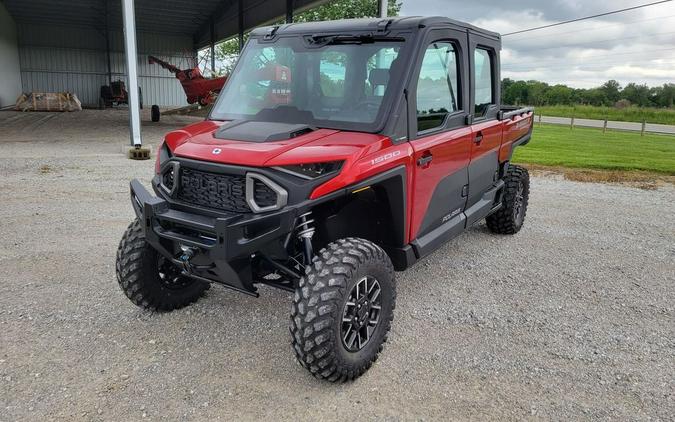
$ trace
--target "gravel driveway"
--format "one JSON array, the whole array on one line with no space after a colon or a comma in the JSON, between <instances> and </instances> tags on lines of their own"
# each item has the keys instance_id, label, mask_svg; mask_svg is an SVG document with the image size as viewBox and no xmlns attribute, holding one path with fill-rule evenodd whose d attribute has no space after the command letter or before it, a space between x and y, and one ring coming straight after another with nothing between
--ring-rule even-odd
<instances>
[{"instance_id":1,"label":"gravel driveway","mask_svg":"<svg viewBox=\"0 0 675 422\"><path fill-rule=\"evenodd\" d=\"M132 214L128 196L128 180L134 176L149 181L154 162L132 162L122 155L127 138L124 112L87 112L54 116L38 124L47 114L0 113L0 360L0 421L73 420L228 420L247 419L291 420L530 419L675 419L675 190L671 186L649 191L619 186L575 183L549 178L533 178L530 207L524 229L514 237L491 236L482 223L405 272L398 274L398 304L390 341L376 364L365 376L350 384L332 385L315 380L294 362L287 329L291 294L263 287L259 300L217 287L193 307L167 314L149 314L134 307L116 286L113 255ZM144 129L145 140L155 144L164 132L189 120L183 116Z\"/></svg>"}]
</instances>

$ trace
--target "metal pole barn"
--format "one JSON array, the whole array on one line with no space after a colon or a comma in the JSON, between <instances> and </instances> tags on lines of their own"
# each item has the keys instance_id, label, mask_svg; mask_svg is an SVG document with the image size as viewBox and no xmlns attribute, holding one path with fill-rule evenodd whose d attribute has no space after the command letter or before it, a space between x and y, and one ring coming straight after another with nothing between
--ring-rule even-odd
<instances>
[{"instance_id":1,"label":"metal pole barn","mask_svg":"<svg viewBox=\"0 0 675 422\"><path fill-rule=\"evenodd\" d=\"M128 72L128 84L127 88L129 97L128 101L129 109L130 140L133 147L140 148L142 144L140 121L139 91L138 82L137 59L137 51L135 21L134 0L121 0L122 4L125 48L127 68Z\"/></svg>"}]
</instances>

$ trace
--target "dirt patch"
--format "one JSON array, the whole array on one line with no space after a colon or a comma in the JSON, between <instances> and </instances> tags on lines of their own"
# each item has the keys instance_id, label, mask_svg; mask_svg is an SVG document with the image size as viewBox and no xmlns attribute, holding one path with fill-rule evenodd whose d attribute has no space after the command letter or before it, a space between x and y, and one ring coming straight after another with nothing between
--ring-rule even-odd
<instances>
[{"instance_id":1,"label":"dirt patch","mask_svg":"<svg viewBox=\"0 0 675 422\"><path fill-rule=\"evenodd\" d=\"M560 176L566 180L581 182L619 184L647 190L654 190L667 185L675 186L675 176L658 173L641 171L595 170L597 169L579 169L554 166L547 166L527 164L525 166L532 174L545 177L547 176L552 177Z\"/></svg>"},{"instance_id":2,"label":"dirt patch","mask_svg":"<svg viewBox=\"0 0 675 422\"><path fill-rule=\"evenodd\" d=\"M52 173L54 170L55 169L51 166L46 164L42 164L39 168L38 167L39 173L44 174Z\"/></svg>"}]
</instances>

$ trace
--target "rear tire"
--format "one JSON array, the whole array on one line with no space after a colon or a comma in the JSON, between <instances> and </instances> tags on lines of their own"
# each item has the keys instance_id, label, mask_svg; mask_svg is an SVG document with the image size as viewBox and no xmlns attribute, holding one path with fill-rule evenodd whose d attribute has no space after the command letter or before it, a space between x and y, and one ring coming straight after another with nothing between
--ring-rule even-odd
<instances>
[{"instance_id":1,"label":"rear tire","mask_svg":"<svg viewBox=\"0 0 675 422\"><path fill-rule=\"evenodd\" d=\"M504 179L505 184L502 199L502 207L496 212L486 218L487 225L488 229L494 233L501 234L514 234L519 232L523 225L527 210L529 198L529 173L525 168L514 165L509 165Z\"/></svg>"},{"instance_id":2,"label":"rear tire","mask_svg":"<svg viewBox=\"0 0 675 422\"><path fill-rule=\"evenodd\" d=\"M356 238L348 238L336 241L320 251L300 281L293 300L290 328L293 349L299 362L317 378L334 382L342 382L355 379L365 373L377 359L386 341L393 317L396 296L393 265L385 252L377 245L369 241Z\"/></svg>"},{"instance_id":3,"label":"rear tire","mask_svg":"<svg viewBox=\"0 0 675 422\"><path fill-rule=\"evenodd\" d=\"M178 267L169 262L147 243L139 220L135 219L129 226L124 234L117 251L116 266L117 281L126 295L133 303L142 308L154 311L170 311L184 307L193 303L203 296L205 291L209 288L209 284L190 279L180 275Z\"/></svg>"}]
</instances>

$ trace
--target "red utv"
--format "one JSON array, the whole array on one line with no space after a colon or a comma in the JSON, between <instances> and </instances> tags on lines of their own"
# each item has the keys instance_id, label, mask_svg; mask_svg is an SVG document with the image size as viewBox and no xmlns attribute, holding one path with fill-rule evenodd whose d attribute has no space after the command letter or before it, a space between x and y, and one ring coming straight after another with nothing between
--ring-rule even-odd
<instances>
[{"instance_id":1,"label":"red utv","mask_svg":"<svg viewBox=\"0 0 675 422\"><path fill-rule=\"evenodd\" d=\"M229 80L206 120L167 134L158 154L152 196L138 180L131 181L131 202L137 216L120 241L116 265L119 284L134 304L151 310L170 311L197 301L213 283L257 297L257 286L266 285L293 292L290 322L292 347L300 363L318 378L334 381L352 380L365 372L379 356L392 322L396 295L393 271L402 271L484 218L493 233L516 234L522 227L528 205L529 179L527 170L509 163L515 147L528 143L532 134L533 110L500 106L500 35L442 17L408 17L281 25L254 30Z\"/></svg>"}]
</instances>

